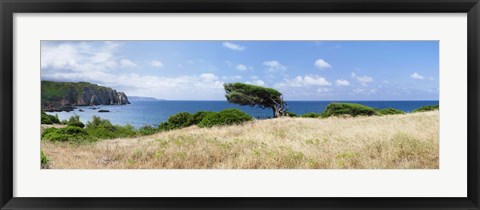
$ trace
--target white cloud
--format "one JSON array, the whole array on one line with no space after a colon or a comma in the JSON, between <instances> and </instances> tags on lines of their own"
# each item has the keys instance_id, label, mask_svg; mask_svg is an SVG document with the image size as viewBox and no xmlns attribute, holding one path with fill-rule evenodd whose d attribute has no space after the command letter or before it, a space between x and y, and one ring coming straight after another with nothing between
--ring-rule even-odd
<instances>
[{"instance_id":1,"label":"white cloud","mask_svg":"<svg viewBox=\"0 0 480 210\"><path fill-rule=\"evenodd\" d=\"M61 81L86 81L105 86L111 87L119 91L125 91L127 96L138 95L146 95L158 98L171 99L177 99L214 100L224 99L224 92L223 87L224 81L218 79L218 76L210 73L206 73L198 75L188 76L165 77L148 75L128 74L113 74L101 72L94 72L91 74L82 74L78 73L65 72L61 73L42 75L42 78L50 80Z\"/></svg>"},{"instance_id":2,"label":"white cloud","mask_svg":"<svg viewBox=\"0 0 480 210\"><path fill-rule=\"evenodd\" d=\"M118 68L135 68L139 66L127 58L120 58L114 54L122 44L115 42L102 42L98 45L93 45L86 42L79 42L77 43L64 43L56 45L52 45L48 43L42 43L41 48L41 65L42 73L50 73L59 71L68 72L76 72L86 74L93 74L99 71L115 70Z\"/></svg>"},{"instance_id":3,"label":"white cloud","mask_svg":"<svg viewBox=\"0 0 480 210\"><path fill-rule=\"evenodd\" d=\"M119 68L130 68L139 67L130 59L116 55L120 44L112 42L98 42L94 44L86 43L63 43L54 45L49 43L45 44L42 43L41 72L41 76L42 80L64 81L85 81L105 86L111 87L117 90L126 92L127 96L138 95L146 95L158 98L174 99L216 100L224 99L223 81L217 75L210 73L206 73L194 75L186 75L170 77L147 75L141 75L128 72L116 71Z\"/></svg>"},{"instance_id":4,"label":"white cloud","mask_svg":"<svg viewBox=\"0 0 480 210\"><path fill-rule=\"evenodd\" d=\"M52 47L42 44L41 49L42 53L41 54L41 68L44 69L48 68L59 69L63 68L68 69L74 68L79 65L77 60L80 56L81 55L77 46L66 44L61 45ZM82 56L81 57L82 60L87 59Z\"/></svg>"},{"instance_id":5,"label":"white cloud","mask_svg":"<svg viewBox=\"0 0 480 210\"><path fill-rule=\"evenodd\" d=\"M235 75L233 76L222 76L222 79L225 80L240 80L244 78L240 75Z\"/></svg>"},{"instance_id":6,"label":"white cloud","mask_svg":"<svg viewBox=\"0 0 480 210\"><path fill-rule=\"evenodd\" d=\"M337 86L349 86L350 85L349 81L340 79L338 80L335 81L335 82Z\"/></svg>"},{"instance_id":7,"label":"white cloud","mask_svg":"<svg viewBox=\"0 0 480 210\"><path fill-rule=\"evenodd\" d=\"M331 68L332 66L324 60L323 59L319 59L315 61L314 66L318 68L319 69Z\"/></svg>"},{"instance_id":8,"label":"white cloud","mask_svg":"<svg viewBox=\"0 0 480 210\"><path fill-rule=\"evenodd\" d=\"M364 93L365 91L365 89L357 88L353 90L353 92L359 94L360 93Z\"/></svg>"},{"instance_id":9,"label":"white cloud","mask_svg":"<svg viewBox=\"0 0 480 210\"><path fill-rule=\"evenodd\" d=\"M372 77L366 76L359 76L354 72L351 73L351 78L353 78L357 80L362 86L367 86L369 82L370 83L374 81Z\"/></svg>"},{"instance_id":10,"label":"white cloud","mask_svg":"<svg viewBox=\"0 0 480 210\"><path fill-rule=\"evenodd\" d=\"M427 78L432 81L435 79L432 77Z\"/></svg>"},{"instance_id":11,"label":"white cloud","mask_svg":"<svg viewBox=\"0 0 480 210\"><path fill-rule=\"evenodd\" d=\"M253 81L253 85L254 84L262 86L265 86L265 82L262 80L257 80Z\"/></svg>"},{"instance_id":12,"label":"white cloud","mask_svg":"<svg viewBox=\"0 0 480 210\"><path fill-rule=\"evenodd\" d=\"M221 44L225 47L233 50L242 51L246 48L245 47L240 45L229 42L224 42Z\"/></svg>"},{"instance_id":13,"label":"white cloud","mask_svg":"<svg viewBox=\"0 0 480 210\"><path fill-rule=\"evenodd\" d=\"M357 80L362 83L368 83L373 82L373 78L372 77L364 76L360 76L362 77L357 77Z\"/></svg>"},{"instance_id":14,"label":"white cloud","mask_svg":"<svg viewBox=\"0 0 480 210\"><path fill-rule=\"evenodd\" d=\"M318 88L317 91L319 93L324 93L329 92L332 90L329 88Z\"/></svg>"},{"instance_id":15,"label":"white cloud","mask_svg":"<svg viewBox=\"0 0 480 210\"><path fill-rule=\"evenodd\" d=\"M308 76L304 76L303 80L307 85L320 86L329 86L332 84L329 82L324 78L317 75L306 75Z\"/></svg>"},{"instance_id":16,"label":"white cloud","mask_svg":"<svg viewBox=\"0 0 480 210\"><path fill-rule=\"evenodd\" d=\"M279 62L275 60L270 60L272 61L265 61L264 60L263 65L266 66L268 71L272 73L275 72L284 71L288 68L287 67L283 65Z\"/></svg>"},{"instance_id":17,"label":"white cloud","mask_svg":"<svg viewBox=\"0 0 480 210\"><path fill-rule=\"evenodd\" d=\"M242 64L239 64L235 66L236 69L240 71L254 70L255 69L251 66L247 66Z\"/></svg>"},{"instance_id":18,"label":"white cloud","mask_svg":"<svg viewBox=\"0 0 480 210\"><path fill-rule=\"evenodd\" d=\"M134 74L128 75L123 75L116 78L119 81L115 81L111 86L116 86L119 84L127 87L132 91L127 93L127 95L134 95L140 93L150 95L158 98L175 99L201 99L205 100L210 99L224 99L223 81L218 80L218 76L210 73L205 73L197 76L158 77L154 76L138 75Z\"/></svg>"},{"instance_id":19,"label":"white cloud","mask_svg":"<svg viewBox=\"0 0 480 210\"><path fill-rule=\"evenodd\" d=\"M130 60L128 59L121 59L120 62L120 66L123 68L135 68L139 66Z\"/></svg>"},{"instance_id":20,"label":"white cloud","mask_svg":"<svg viewBox=\"0 0 480 210\"><path fill-rule=\"evenodd\" d=\"M370 89L370 90L359 88L357 88L353 90L353 93L357 94L372 95L377 93L377 90L375 89Z\"/></svg>"},{"instance_id":21,"label":"white cloud","mask_svg":"<svg viewBox=\"0 0 480 210\"><path fill-rule=\"evenodd\" d=\"M415 72L409 76L413 79L419 80L423 80L424 78L424 77L416 72Z\"/></svg>"},{"instance_id":22,"label":"white cloud","mask_svg":"<svg viewBox=\"0 0 480 210\"><path fill-rule=\"evenodd\" d=\"M150 63L151 66L158 68L163 68L164 66L164 64L160 61L156 60L152 60ZM180 63L179 65L181 65ZM183 65L182 66L183 68Z\"/></svg>"},{"instance_id":23,"label":"white cloud","mask_svg":"<svg viewBox=\"0 0 480 210\"><path fill-rule=\"evenodd\" d=\"M207 80L217 80L218 78L215 74L209 73L203 73L202 75L201 73L199 77L202 79Z\"/></svg>"},{"instance_id":24,"label":"white cloud","mask_svg":"<svg viewBox=\"0 0 480 210\"><path fill-rule=\"evenodd\" d=\"M359 82L360 82L362 86L367 86L369 82L370 83L373 82L373 78L368 76L356 76L356 78L358 81Z\"/></svg>"},{"instance_id":25,"label":"white cloud","mask_svg":"<svg viewBox=\"0 0 480 210\"><path fill-rule=\"evenodd\" d=\"M265 86L265 82L262 80L255 80L251 82L249 81L245 82L248 84L251 84L261 86Z\"/></svg>"},{"instance_id":26,"label":"white cloud","mask_svg":"<svg viewBox=\"0 0 480 210\"><path fill-rule=\"evenodd\" d=\"M244 71L248 70L248 67L242 64L238 64L236 67L237 70Z\"/></svg>"},{"instance_id":27,"label":"white cloud","mask_svg":"<svg viewBox=\"0 0 480 210\"><path fill-rule=\"evenodd\" d=\"M329 81L322 77L317 75L307 75L303 76L298 76L293 79L291 79L285 78L284 81L279 83L275 84L276 87L299 87L318 86L331 86L331 84Z\"/></svg>"}]
</instances>

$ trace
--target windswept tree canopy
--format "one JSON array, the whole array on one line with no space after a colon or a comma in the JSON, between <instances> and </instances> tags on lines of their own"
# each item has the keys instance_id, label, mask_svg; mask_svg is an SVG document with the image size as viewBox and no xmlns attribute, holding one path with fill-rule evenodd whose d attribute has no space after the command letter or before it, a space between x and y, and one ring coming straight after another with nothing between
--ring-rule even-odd
<instances>
[{"instance_id":1,"label":"windswept tree canopy","mask_svg":"<svg viewBox=\"0 0 480 210\"><path fill-rule=\"evenodd\" d=\"M249 106L253 107L257 106L263 109L268 108L272 109L275 117L283 116L285 113L285 103L282 94L278 91L274 89L270 88L248 84L240 83L225 83L224 86L226 93L225 97L229 103L233 103L245 106Z\"/></svg>"}]
</instances>

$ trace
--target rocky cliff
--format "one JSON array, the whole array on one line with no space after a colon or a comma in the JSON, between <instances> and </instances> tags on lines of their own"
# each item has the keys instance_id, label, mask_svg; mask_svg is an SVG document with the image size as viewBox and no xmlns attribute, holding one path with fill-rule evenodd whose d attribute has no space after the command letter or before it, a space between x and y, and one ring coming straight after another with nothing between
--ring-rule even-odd
<instances>
[{"instance_id":1,"label":"rocky cliff","mask_svg":"<svg viewBox=\"0 0 480 210\"><path fill-rule=\"evenodd\" d=\"M119 105L130 104L126 95L122 92L118 92L111 88L85 82L64 82L42 81L41 90L42 110L49 110L53 111L68 110L72 106L81 106L104 105Z\"/></svg>"}]
</instances>

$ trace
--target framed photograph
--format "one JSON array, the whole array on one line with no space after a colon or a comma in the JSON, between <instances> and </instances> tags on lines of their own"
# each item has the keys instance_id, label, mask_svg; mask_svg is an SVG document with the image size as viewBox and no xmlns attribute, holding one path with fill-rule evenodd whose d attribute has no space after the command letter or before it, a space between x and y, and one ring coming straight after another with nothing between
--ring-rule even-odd
<instances>
[{"instance_id":1,"label":"framed photograph","mask_svg":"<svg viewBox=\"0 0 480 210\"><path fill-rule=\"evenodd\" d=\"M6 1L1 1L1 99L1 128L0 209L277 209L479 209L478 83L479 79L479 0L385 1L293 1L289 0L229 1L204 0L98 1Z\"/></svg>"}]
</instances>

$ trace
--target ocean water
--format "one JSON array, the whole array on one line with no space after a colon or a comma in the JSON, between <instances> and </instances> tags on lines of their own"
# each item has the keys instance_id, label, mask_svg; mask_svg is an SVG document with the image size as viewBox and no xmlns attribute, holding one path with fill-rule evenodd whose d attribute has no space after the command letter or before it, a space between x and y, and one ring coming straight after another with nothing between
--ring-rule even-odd
<instances>
[{"instance_id":1,"label":"ocean water","mask_svg":"<svg viewBox=\"0 0 480 210\"><path fill-rule=\"evenodd\" d=\"M166 121L170 116L180 112L186 112L193 113L199 111L219 111L228 108L237 108L257 118L267 118L273 115L271 109L265 109L242 106L231 104L225 101L134 101L127 105L105 105L95 106L96 110L90 109L94 107L87 106L77 107L73 112L50 112L47 114L57 114L60 120L67 119L74 114L79 115L81 121L85 123L90 120L95 115L110 120L113 124L124 125L129 124L137 128L146 125L156 126L160 123ZM356 103L379 109L388 108L395 108L407 112L411 111L422 106L431 105L438 105L439 101L341 101L343 102ZM288 107L288 111L293 112L299 115L310 112L315 112L319 113L323 111L327 105L334 101L291 101L287 103ZM97 109L105 109L111 111L99 113ZM84 112L79 112L80 108Z\"/></svg>"}]
</instances>

